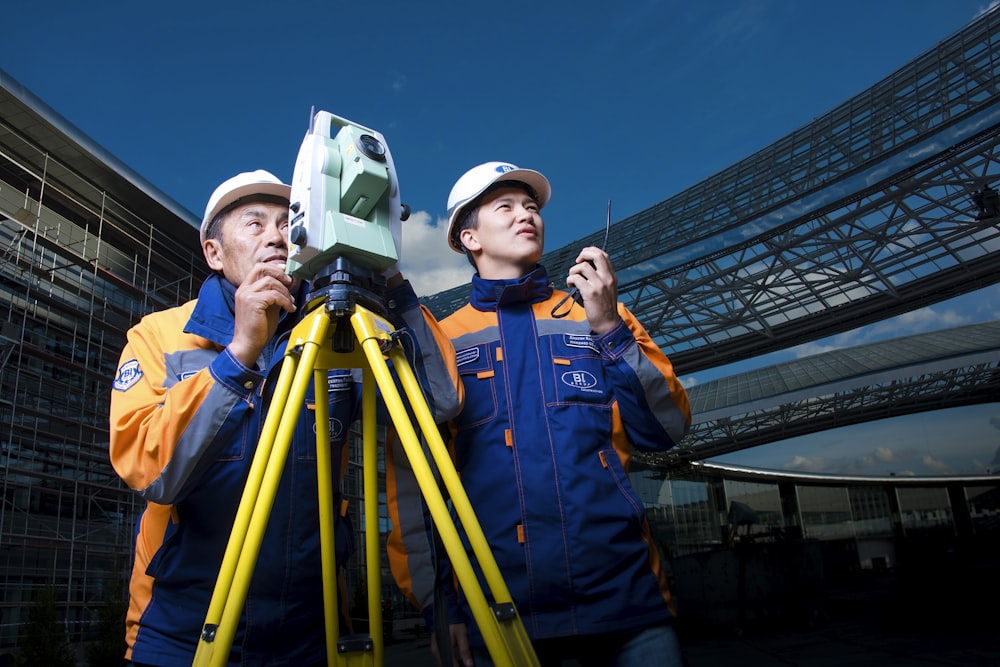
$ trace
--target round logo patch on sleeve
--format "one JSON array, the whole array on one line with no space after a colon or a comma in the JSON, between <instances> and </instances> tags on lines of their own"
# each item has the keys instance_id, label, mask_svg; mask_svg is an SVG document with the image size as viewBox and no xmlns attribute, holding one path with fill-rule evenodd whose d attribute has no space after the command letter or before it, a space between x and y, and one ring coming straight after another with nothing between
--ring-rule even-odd
<instances>
[{"instance_id":1,"label":"round logo patch on sleeve","mask_svg":"<svg viewBox=\"0 0 1000 667\"><path fill-rule=\"evenodd\" d=\"M126 391L137 383L141 378L143 374L136 359L132 359L123 363L118 369L116 378L113 383L113 388L118 391Z\"/></svg>"}]
</instances>

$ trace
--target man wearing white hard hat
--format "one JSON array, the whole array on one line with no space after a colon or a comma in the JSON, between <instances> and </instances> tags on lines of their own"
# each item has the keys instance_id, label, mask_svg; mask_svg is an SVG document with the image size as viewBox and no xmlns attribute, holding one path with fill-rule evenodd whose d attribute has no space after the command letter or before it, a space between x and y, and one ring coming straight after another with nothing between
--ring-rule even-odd
<instances>
[{"instance_id":1,"label":"man wearing white hard hat","mask_svg":"<svg viewBox=\"0 0 1000 667\"><path fill-rule=\"evenodd\" d=\"M583 247L565 282L582 296L582 305L570 299L565 316L554 313L568 293L554 288L542 264L545 227L540 213L551 197L550 183L541 173L504 162L489 162L470 169L456 182L449 197L447 243L453 251L466 253L476 269L468 304L440 322L454 344L465 394L463 411L450 422L451 442L461 479L542 665L559 665L571 658L586 666L680 665L682 658L673 624L673 606L656 544L644 514L643 503L629 482L627 471L633 450L661 451L676 445L691 424L689 400L669 361L632 314L617 299L617 279L607 253L596 247ZM436 583L421 575L416 536L421 527L400 521L389 541L395 575L414 603L429 615ZM448 579L439 583L449 604L451 651L456 664L490 664L481 635Z\"/></svg>"},{"instance_id":2,"label":"man wearing white hard hat","mask_svg":"<svg viewBox=\"0 0 1000 667\"><path fill-rule=\"evenodd\" d=\"M191 665L283 358L289 332L305 313L308 286L287 274L290 187L267 171L243 172L221 184L210 197L199 229L204 256L213 273L200 288L197 300L146 316L129 331L112 391L110 455L116 473L147 502L137 526L126 630L127 658L135 666ZM360 408L360 388L349 370L328 371L330 442L317 443L315 431L315 391L310 384L290 446L227 664L265 667L326 665L316 457L317 446L330 448L338 483L343 475L348 431ZM460 404L453 349L401 276L393 276L386 294L388 319L410 334L403 337L412 363L420 362L429 403L444 420L456 412ZM336 562L343 566L353 551L353 531L337 487L334 491ZM349 620L341 615L340 628L350 630Z\"/></svg>"}]
</instances>

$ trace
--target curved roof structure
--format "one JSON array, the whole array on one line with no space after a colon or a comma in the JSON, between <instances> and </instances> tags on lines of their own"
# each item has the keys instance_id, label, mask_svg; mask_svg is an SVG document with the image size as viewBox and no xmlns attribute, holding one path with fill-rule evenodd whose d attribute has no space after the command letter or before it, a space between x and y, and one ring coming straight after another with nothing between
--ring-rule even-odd
<instances>
[{"instance_id":1,"label":"curved roof structure","mask_svg":"<svg viewBox=\"0 0 1000 667\"><path fill-rule=\"evenodd\" d=\"M764 355L887 319L1000 282L1000 155L1000 11L996 7L872 87L755 154L648 209L612 224L608 250L618 272L620 296L683 376ZM697 424L674 457L697 459L841 425L948 406L997 400L998 330L994 324L820 355L693 388ZM565 275L581 245L600 244L601 231L543 256L551 275ZM439 317L450 312L468 299L467 285L424 299Z\"/></svg>"},{"instance_id":2,"label":"curved roof structure","mask_svg":"<svg viewBox=\"0 0 1000 667\"><path fill-rule=\"evenodd\" d=\"M836 350L758 369L692 387L688 390L694 416L691 430L679 446L663 454L639 454L636 458L651 463L673 465L680 461L704 459L804 434L913 412L995 401L1000 397L1000 320Z\"/></svg>"}]
</instances>

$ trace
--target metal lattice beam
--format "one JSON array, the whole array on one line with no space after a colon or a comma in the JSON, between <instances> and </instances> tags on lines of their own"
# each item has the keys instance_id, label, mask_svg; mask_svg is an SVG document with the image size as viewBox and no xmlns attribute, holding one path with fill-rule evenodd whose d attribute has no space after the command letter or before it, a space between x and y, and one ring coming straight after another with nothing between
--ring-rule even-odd
<instances>
[{"instance_id":1,"label":"metal lattice beam","mask_svg":"<svg viewBox=\"0 0 1000 667\"><path fill-rule=\"evenodd\" d=\"M913 413L996 401L1000 393L1000 320L878 342L848 349L837 350L748 372L696 386L689 390L694 416L691 430L678 447L663 453L637 455L637 459L654 465L675 465L681 462L715 457L756 446L839 427Z\"/></svg>"},{"instance_id":2,"label":"metal lattice beam","mask_svg":"<svg viewBox=\"0 0 1000 667\"><path fill-rule=\"evenodd\" d=\"M824 337L993 284L1000 279L1000 236L995 219L976 219L972 197L977 188L1000 179L1000 100L997 75L1000 57L992 42L1000 30L1000 14L995 10L863 93L765 149L668 200L613 225L609 250L618 271L620 296L684 375ZM599 242L599 232L546 255L543 261L553 276L566 274L581 245ZM467 285L425 299L437 316L445 316L468 299Z\"/></svg>"},{"instance_id":3,"label":"metal lattice beam","mask_svg":"<svg viewBox=\"0 0 1000 667\"><path fill-rule=\"evenodd\" d=\"M1000 179L1000 47L1000 11L993 10L868 90L748 158L665 201L612 225L608 249L618 273L620 297L683 375L755 357L870 324L1000 282L1000 199L976 200ZM976 362L923 360L936 366L933 372L896 369L890 383L872 377L843 390L813 385L794 397L780 397L780 375L792 367L779 368L768 406L716 416L722 397L695 408L695 425L680 446L666 455L639 455L636 459L662 465L707 458L815 431L926 410L997 400L1000 395L999 349ZM600 244L599 231L544 256L550 276L566 275L581 246ZM468 300L467 285L424 300L439 317L448 314ZM840 356L833 361L844 372L852 364ZM692 400L707 388L699 385L691 390ZM1000 330L990 332L1000 342Z\"/></svg>"}]
</instances>

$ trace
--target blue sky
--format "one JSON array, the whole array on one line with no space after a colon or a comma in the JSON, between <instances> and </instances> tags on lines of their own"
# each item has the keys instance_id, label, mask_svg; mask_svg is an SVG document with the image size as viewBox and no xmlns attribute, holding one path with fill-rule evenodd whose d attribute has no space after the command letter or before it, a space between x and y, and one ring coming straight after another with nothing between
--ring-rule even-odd
<instances>
[{"instance_id":1,"label":"blue sky","mask_svg":"<svg viewBox=\"0 0 1000 667\"><path fill-rule=\"evenodd\" d=\"M115 0L93 3L10 0L1 68L76 127L198 217L214 185L240 171L264 167L288 181L313 108L322 109L382 132L393 155L403 200L415 212L403 228L403 265L421 293L430 293L468 280L470 271L463 257L445 249L443 219L450 185L470 166L496 158L543 171L553 184L553 199L543 212L550 251L602 227L609 198L615 221L662 201L764 147L881 80L966 25L989 5L981 0L846 0L834 3L803 0L563 2L513 0L504 3L287 1L280 3L182 0L156 5ZM783 357L873 339L1000 317L1000 290L994 288L884 324L786 352ZM977 450L954 456L946 465L951 472L976 473L978 460L991 461L1000 443L1000 408L978 416ZM824 452L796 442L796 448L762 448L744 456L779 467L820 465ZM851 454L845 442L869 439L834 431L842 458L880 460L868 450ZM690 384L711 380L707 375L685 379Z\"/></svg>"}]
</instances>

